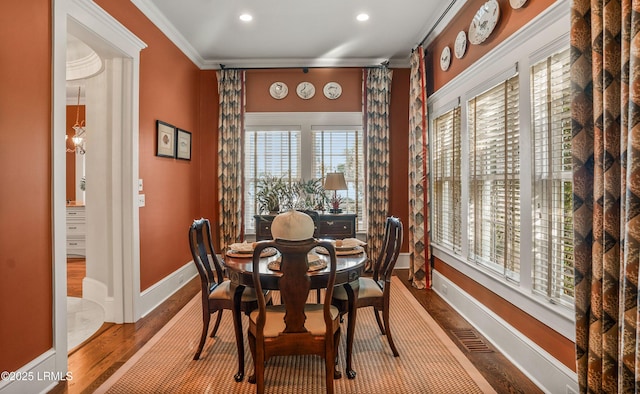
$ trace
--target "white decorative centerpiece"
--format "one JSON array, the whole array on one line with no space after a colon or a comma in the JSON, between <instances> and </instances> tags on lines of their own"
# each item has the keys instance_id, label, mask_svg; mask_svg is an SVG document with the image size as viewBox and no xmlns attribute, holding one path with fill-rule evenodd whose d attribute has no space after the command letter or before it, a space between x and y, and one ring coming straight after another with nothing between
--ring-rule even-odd
<instances>
[{"instance_id":1,"label":"white decorative centerpiece","mask_svg":"<svg viewBox=\"0 0 640 394\"><path fill-rule=\"evenodd\" d=\"M271 225L271 232L274 239L279 239L297 241L313 238L315 227L313 220L309 215L295 210L291 210L280 214L275 217Z\"/></svg>"}]
</instances>

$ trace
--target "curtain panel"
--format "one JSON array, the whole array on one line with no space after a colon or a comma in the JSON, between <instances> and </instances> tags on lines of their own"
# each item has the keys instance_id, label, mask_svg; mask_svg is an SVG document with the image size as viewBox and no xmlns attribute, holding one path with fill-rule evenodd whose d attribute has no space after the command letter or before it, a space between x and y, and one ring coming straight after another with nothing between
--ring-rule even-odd
<instances>
[{"instance_id":1,"label":"curtain panel","mask_svg":"<svg viewBox=\"0 0 640 394\"><path fill-rule=\"evenodd\" d=\"M410 259L409 277L413 286L420 289L431 287L431 254L429 240L429 189L428 142L426 96L426 77L423 48L419 46L411 55L410 59L411 75L410 73L409 112L409 216L408 236Z\"/></svg>"},{"instance_id":2,"label":"curtain panel","mask_svg":"<svg viewBox=\"0 0 640 394\"><path fill-rule=\"evenodd\" d=\"M640 3L631 1L603 1L573 0L571 12L572 152L573 159L574 203L576 354L578 379L581 392L614 393L638 392L638 273L640 234L640 125L640 72L639 53Z\"/></svg>"},{"instance_id":3,"label":"curtain panel","mask_svg":"<svg viewBox=\"0 0 640 394\"><path fill-rule=\"evenodd\" d=\"M219 134L218 155L219 204L220 216L220 231L221 251L234 242L240 242L242 236L243 220L243 200L242 185L243 181L242 164L242 143L244 104L244 70L221 70L217 72L219 100L219 111L218 130Z\"/></svg>"},{"instance_id":4,"label":"curtain panel","mask_svg":"<svg viewBox=\"0 0 640 394\"><path fill-rule=\"evenodd\" d=\"M367 169L366 173L367 195L367 213L368 217L367 236L368 254L374 258L381 252L385 228L386 219L389 214L389 112L391 93L392 71L385 67L378 67L364 69L364 86L363 109L367 143ZM372 261L370 258L364 270L370 271L372 267Z\"/></svg>"}]
</instances>

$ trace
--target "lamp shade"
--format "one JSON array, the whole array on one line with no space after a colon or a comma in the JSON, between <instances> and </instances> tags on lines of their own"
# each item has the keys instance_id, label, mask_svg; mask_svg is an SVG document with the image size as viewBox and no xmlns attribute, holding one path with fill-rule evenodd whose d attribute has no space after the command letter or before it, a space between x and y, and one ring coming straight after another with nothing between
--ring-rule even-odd
<instances>
[{"instance_id":1,"label":"lamp shade","mask_svg":"<svg viewBox=\"0 0 640 394\"><path fill-rule=\"evenodd\" d=\"M334 173L327 173L325 178L324 187L325 190L347 190L346 180L345 182L344 174L340 172Z\"/></svg>"}]
</instances>

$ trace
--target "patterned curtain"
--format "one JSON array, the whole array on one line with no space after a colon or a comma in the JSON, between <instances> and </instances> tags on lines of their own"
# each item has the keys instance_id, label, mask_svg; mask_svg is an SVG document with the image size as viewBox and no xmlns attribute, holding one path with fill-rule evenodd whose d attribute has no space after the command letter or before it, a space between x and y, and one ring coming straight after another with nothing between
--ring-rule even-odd
<instances>
[{"instance_id":1,"label":"patterned curtain","mask_svg":"<svg viewBox=\"0 0 640 394\"><path fill-rule=\"evenodd\" d=\"M242 236L243 199L242 188L243 177L242 170L242 142L244 99L244 71L238 70L221 70L217 72L219 100L219 123L218 166L220 224L220 234L221 246L224 250L227 245L240 241Z\"/></svg>"},{"instance_id":2,"label":"patterned curtain","mask_svg":"<svg viewBox=\"0 0 640 394\"><path fill-rule=\"evenodd\" d=\"M431 252L429 242L429 193L428 140L427 129L426 90L425 84L426 78L423 47L419 46L412 54L410 60L411 73L410 77L409 120L409 216L408 236L410 257L409 277L413 286L419 289L431 288Z\"/></svg>"},{"instance_id":3,"label":"patterned curtain","mask_svg":"<svg viewBox=\"0 0 640 394\"><path fill-rule=\"evenodd\" d=\"M385 67L377 67L364 69L364 83L363 112L365 116L364 121L367 139L367 165L366 176L368 201L367 206L368 223L367 234L368 253L374 259L381 253L386 219L389 213L389 127L389 109L391 93L392 71ZM372 262L370 259L365 268L368 271L372 269Z\"/></svg>"},{"instance_id":4,"label":"patterned curtain","mask_svg":"<svg viewBox=\"0 0 640 394\"><path fill-rule=\"evenodd\" d=\"M578 379L581 393L638 393L638 356L638 274L640 231L640 105L640 48L638 31L640 27L640 4L632 1L573 0L572 4L571 35L572 129L572 150L574 169L575 310L576 318L576 351Z\"/></svg>"}]
</instances>

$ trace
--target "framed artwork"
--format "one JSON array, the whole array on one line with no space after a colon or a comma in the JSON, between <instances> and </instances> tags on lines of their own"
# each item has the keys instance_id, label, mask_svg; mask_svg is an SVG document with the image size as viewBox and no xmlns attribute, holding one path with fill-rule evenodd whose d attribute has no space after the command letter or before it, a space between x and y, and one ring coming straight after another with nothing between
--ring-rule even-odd
<instances>
[{"instance_id":1,"label":"framed artwork","mask_svg":"<svg viewBox=\"0 0 640 394\"><path fill-rule=\"evenodd\" d=\"M158 120L156 121L157 129L157 134L156 155L162 157L167 157L174 158L176 149L175 150L176 129L174 126L162 121Z\"/></svg>"},{"instance_id":2,"label":"framed artwork","mask_svg":"<svg viewBox=\"0 0 640 394\"><path fill-rule=\"evenodd\" d=\"M186 160L191 160L191 146L192 136L190 132L181 129L177 129L176 154L176 158Z\"/></svg>"}]
</instances>

